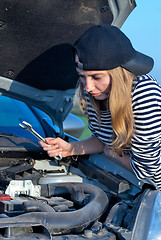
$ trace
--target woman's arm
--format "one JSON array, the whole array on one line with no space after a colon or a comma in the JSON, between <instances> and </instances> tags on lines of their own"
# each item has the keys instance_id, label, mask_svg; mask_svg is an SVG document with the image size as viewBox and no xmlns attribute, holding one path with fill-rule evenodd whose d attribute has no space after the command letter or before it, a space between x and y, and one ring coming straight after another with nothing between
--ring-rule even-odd
<instances>
[{"instance_id":1,"label":"woman's arm","mask_svg":"<svg viewBox=\"0 0 161 240\"><path fill-rule=\"evenodd\" d=\"M104 148L104 144L94 136L90 136L89 138L84 140L78 141L76 141L69 143L60 138L47 138L45 139L47 143L39 142L40 144L43 148L47 152L50 157L54 157L60 155L58 154L62 153L62 156L65 157L73 155L80 155L89 154L98 153L102 152Z\"/></svg>"}]
</instances>

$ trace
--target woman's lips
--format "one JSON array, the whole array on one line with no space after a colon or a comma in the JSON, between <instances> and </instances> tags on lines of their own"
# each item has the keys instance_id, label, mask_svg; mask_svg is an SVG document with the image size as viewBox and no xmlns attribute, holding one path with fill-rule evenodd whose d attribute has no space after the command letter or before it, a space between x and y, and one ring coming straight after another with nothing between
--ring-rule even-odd
<instances>
[{"instance_id":1,"label":"woman's lips","mask_svg":"<svg viewBox=\"0 0 161 240\"><path fill-rule=\"evenodd\" d=\"M92 96L98 96L102 93L91 93Z\"/></svg>"}]
</instances>

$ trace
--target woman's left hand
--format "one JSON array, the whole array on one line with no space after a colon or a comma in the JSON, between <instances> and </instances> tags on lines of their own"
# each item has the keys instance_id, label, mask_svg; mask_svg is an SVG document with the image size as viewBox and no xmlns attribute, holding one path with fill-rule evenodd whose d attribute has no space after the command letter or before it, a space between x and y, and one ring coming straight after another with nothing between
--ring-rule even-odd
<instances>
[{"instance_id":1,"label":"woman's left hand","mask_svg":"<svg viewBox=\"0 0 161 240\"><path fill-rule=\"evenodd\" d=\"M119 155L115 150L113 153L112 149L111 149L107 146L104 147L104 152L107 157L116 159L118 162L129 170L132 171L132 168L130 164L130 155L121 155L123 156Z\"/></svg>"},{"instance_id":2,"label":"woman's left hand","mask_svg":"<svg viewBox=\"0 0 161 240\"><path fill-rule=\"evenodd\" d=\"M112 149L110 149L106 144L103 151L104 152L106 156L111 158L114 157L114 154L112 154Z\"/></svg>"}]
</instances>

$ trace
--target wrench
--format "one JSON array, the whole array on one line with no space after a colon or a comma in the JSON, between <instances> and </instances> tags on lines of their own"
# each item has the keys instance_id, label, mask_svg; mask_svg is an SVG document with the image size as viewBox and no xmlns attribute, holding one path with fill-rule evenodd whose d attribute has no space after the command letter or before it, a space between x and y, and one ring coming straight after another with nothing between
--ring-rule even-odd
<instances>
[{"instance_id":1,"label":"wrench","mask_svg":"<svg viewBox=\"0 0 161 240\"><path fill-rule=\"evenodd\" d=\"M37 138L41 141L45 142L46 144L46 140L40 135L32 128L32 125L25 121L21 122L23 123L19 123L19 126L24 129L29 131L30 132ZM58 155L60 156L53 157L57 160L58 160L58 161L62 159L62 154Z\"/></svg>"}]
</instances>

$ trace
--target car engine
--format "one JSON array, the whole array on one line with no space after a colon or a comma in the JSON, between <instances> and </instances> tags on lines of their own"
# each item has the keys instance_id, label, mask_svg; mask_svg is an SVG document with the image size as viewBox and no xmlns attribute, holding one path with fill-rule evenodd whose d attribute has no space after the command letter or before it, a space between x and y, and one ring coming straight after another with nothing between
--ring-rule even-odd
<instances>
[{"instance_id":1,"label":"car engine","mask_svg":"<svg viewBox=\"0 0 161 240\"><path fill-rule=\"evenodd\" d=\"M106 239L110 240L121 239L127 239L131 236L138 205L141 197L140 190L121 177L98 167L93 161L101 161L102 155L88 156L79 157L77 162L70 157L65 158L60 161L50 158L42 150L39 145L34 143L28 139L24 139L13 136L1 136L0 158L0 239L56 239L60 240L67 239Z\"/></svg>"}]
</instances>

